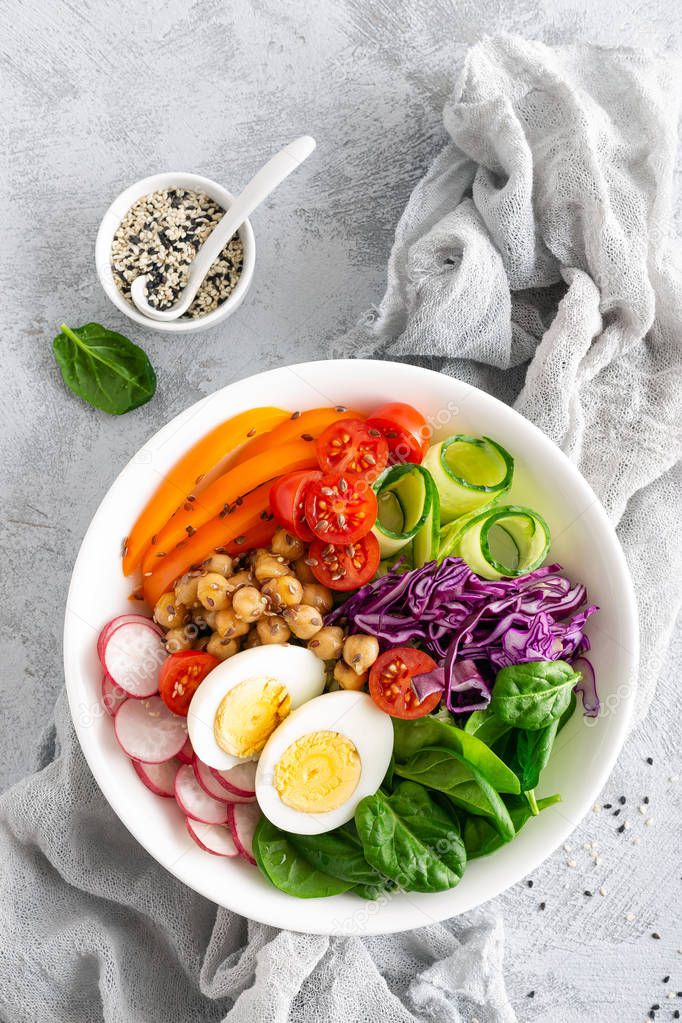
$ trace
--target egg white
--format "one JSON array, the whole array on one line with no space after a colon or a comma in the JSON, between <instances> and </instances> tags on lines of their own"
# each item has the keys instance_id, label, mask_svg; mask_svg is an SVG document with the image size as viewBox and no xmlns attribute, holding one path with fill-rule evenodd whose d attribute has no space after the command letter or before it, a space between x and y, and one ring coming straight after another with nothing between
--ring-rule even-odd
<instances>
[{"instance_id":1,"label":"egg white","mask_svg":"<svg viewBox=\"0 0 682 1023\"><path fill-rule=\"evenodd\" d=\"M309 835L325 833L351 819L360 800L377 791L387 771L393 748L393 729L390 717L379 709L367 693L352 691L337 691L323 694L309 701L287 717L272 734L261 753L257 770L255 783L257 800L265 816L275 825L285 831ZM283 803L274 785L275 768L286 749L298 739L307 734L319 731L330 731L339 733L351 741L357 749L361 763L361 775L356 789L346 802L334 810L316 814L295 810Z\"/></svg>"},{"instance_id":2,"label":"egg white","mask_svg":"<svg viewBox=\"0 0 682 1023\"><path fill-rule=\"evenodd\" d=\"M197 689L190 703L187 719L189 737L196 755L207 765L224 771L247 759L252 760L258 757L240 758L223 751L216 741L214 733L214 720L219 706L226 693L241 682L253 678L272 679L286 686L291 699L292 710L322 693L325 682L324 662L306 648L285 644L272 644L241 651L214 668Z\"/></svg>"}]
</instances>

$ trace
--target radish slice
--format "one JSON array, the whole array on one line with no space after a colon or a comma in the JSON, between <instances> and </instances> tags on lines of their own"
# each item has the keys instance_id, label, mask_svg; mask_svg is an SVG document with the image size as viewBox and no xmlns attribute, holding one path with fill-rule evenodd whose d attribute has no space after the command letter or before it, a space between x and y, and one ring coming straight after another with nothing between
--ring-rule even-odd
<instances>
[{"instance_id":1,"label":"radish slice","mask_svg":"<svg viewBox=\"0 0 682 1023\"><path fill-rule=\"evenodd\" d=\"M178 771L175 780L175 798L182 812L195 820L208 824L225 824L227 820L227 808L226 804L215 799L206 792L199 784L194 774L193 766L183 764Z\"/></svg>"},{"instance_id":2,"label":"radish slice","mask_svg":"<svg viewBox=\"0 0 682 1023\"><path fill-rule=\"evenodd\" d=\"M178 759L184 764L190 764L193 762L195 754L189 737L188 737L182 749L178 754Z\"/></svg>"},{"instance_id":3,"label":"radish slice","mask_svg":"<svg viewBox=\"0 0 682 1023\"><path fill-rule=\"evenodd\" d=\"M224 803L229 801L230 795L226 790L211 773L210 768L205 764L196 755L193 759L192 765L195 776L200 786L207 794Z\"/></svg>"},{"instance_id":4,"label":"radish slice","mask_svg":"<svg viewBox=\"0 0 682 1023\"><path fill-rule=\"evenodd\" d=\"M104 667L104 648L108 639L115 630L121 625L133 622L149 625L158 631L159 635L163 635L162 631L153 620L143 615L135 613L128 613L118 616L107 623L100 632L97 642L97 652L99 658Z\"/></svg>"},{"instance_id":5,"label":"radish slice","mask_svg":"<svg viewBox=\"0 0 682 1023\"><path fill-rule=\"evenodd\" d=\"M228 804L228 822L233 839L240 856L255 866L256 861L253 855L253 836L257 825L262 815L261 811L257 803L245 804Z\"/></svg>"},{"instance_id":6,"label":"radish slice","mask_svg":"<svg viewBox=\"0 0 682 1023\"><path fill-rule=\"evenodd\" d=\"M175 778L178 770L181 765L177 757L159 764L146 764L133 760L132 764L136 772L145 786L158 796L165 797L174 797L175 791Z\"/></svg>"},{"instance_id":7,"label":"radish slice","mask_svg":"<svg viewBox=\"0 0 682 1023\"><path fill-rule=\"evenodd\" d=\"M230 831L223 825L217 825L207 824L194 820L190 817L186 817L186 825L189 833L196 843L205 851L217 856L232 857L238 856L238 852Z\"/></svg>"},{"instance_id":8,"label":"radish slice","mask_svg":"<svg viewBox=\"0 0 682 1023\"><path fill-rule=\"evenodd\" d=\"M146 620L145 625L141 622L127 622L114 629L106 639L103 649L105 669L115 683L129 695L138 698L146 698L158 692L158 672L167 655L163 641L153 624Z\"/></svg>"},{"instance_id":9,"label":"radish slice","mask_svg":"<svg viewBox=\"0 0 682 1023\"><path fill-rule=\"evenodd\" d=\"M126 700L119 708L114 719L114 730L119 743L129 757L150 764L158 764L174 758L184 745L187 735L186 719L173 714L157 695L144 700Z\"/></svg>"},{"instance_id":10,"label":"radish slice","mask_svg":"<svg viewBox=\"0 0 682 1023\"><path fill-rule=\"evenodd\" d=\"M120 705L127 700L128 694L118 687L108 675L104 674L102 681L102 701L107 713L112 716L115 716Z\"/></svg>"},{"instance_id":11,"label":"radish slice","mask_svg":"<svg viewBox=\"0 0 682 1023\"><path fill-rule=\"evenodd\" d=\"M246 797L255 796L255 780L257 765L256 761L246 761L225 770L210 768L211 772L220 784L230 793L236 796Z\"/></svg>"}]
</instances>

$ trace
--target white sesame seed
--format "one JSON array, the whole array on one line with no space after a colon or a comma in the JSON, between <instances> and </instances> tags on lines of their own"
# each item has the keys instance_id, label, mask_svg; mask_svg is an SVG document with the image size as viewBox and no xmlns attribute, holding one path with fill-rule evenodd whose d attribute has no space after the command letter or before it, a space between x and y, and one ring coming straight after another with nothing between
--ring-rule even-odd
<instances>
[{"instance_id":1,"label":"white sesame seed","mask_svg":"<svg viewBox=\"0 0 682 1023\"><path fill-rule=\"evenodd\" d=\"M647 806L644 804L640 804L639 808L639 813L643 815L647 814Z\"/></svg>"},{"instance_id":2,"label":"white sesame seed","mask_svg":"<svg viewBox=\"0 0 682 1023\"><path fill-rule=\"evenodd\" d=\"M649 827L653 825L654 821L654 819L650 817L645 820L645 826Z\"/></svg>"},{"instance_id":3,"label":"white sesame seed","mask_svg":"<svg viewBox=\"0 0 682 1023\"><path fill-rule=\"evenodd\" d=\"M604 887L602 885L599 889L599 893L601 896L605 896L606 895L606 891Z\"/></svg>"},{"instance_id":4,"label":"white sesame seed","mask_svg":"<svg viewBox=\"0 0 682 1023\"><path fill-rule=\"evenodd\" d=\"M567 867L572 868L576 868L577 864L575 860L571 859L566 861L566 863Z\"/></svg>"},{"instance_id":5,"label":"white sesame seed","mask_svg":"<svg viewBox=\"0 0 682 1023\"><path fill-rule=\"evenodd\" d=\"M629 922L633 922L635 919L635 914L631 912L627 914L626 915L625 919Z\"/></svg>"}]
</instances>

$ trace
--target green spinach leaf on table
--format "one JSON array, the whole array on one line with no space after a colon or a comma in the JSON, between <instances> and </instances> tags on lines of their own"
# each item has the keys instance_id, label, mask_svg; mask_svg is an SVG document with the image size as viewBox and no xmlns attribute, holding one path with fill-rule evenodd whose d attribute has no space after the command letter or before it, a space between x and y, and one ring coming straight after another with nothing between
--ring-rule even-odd
<instances>
[{"instance_id":1,"label":"green spinach leaf on table","mask_svg":"<svg viewBox=\"0 0 682 1023\"><path fill-rule=\"evenodd\" d=\"M556 719L560 719L570 706L572 690L580 677L568 663L561 661L538 661L507 666L498 672L493 689L490 708L499 719L514 727L530 730L544 729Z\"/></svg>"},{"instance_id":2,"label":"green spinach leaf on table","mask_svg":"<svg viewBox=\"0 0 682 1023\"><path fill-rule=\"evenodd\" d=\"M65 383L76 395L95 407L113 415L120 415L145 403L153 397L156 389L156 374L145 352L127 338L96 323L89 323L73 329L63 324L53 343L53 352Z\"/></svg>"},{"instance_id":3,"label":"green spinach leaf on table","mask_svg":"<svg viewBox=\"0 0 682 1023\"><path fill-rule=\"evenodd\" d=\"M423 892L443 891L454 887L461 878L466 862L466 854L457 823L446 811L433 800L422 786L408 781L396 785L395 791L389 796L380 791L361 800L356 810L355 821L366 859L380 872L404 890Z\"/></svg>"}]
</instances>

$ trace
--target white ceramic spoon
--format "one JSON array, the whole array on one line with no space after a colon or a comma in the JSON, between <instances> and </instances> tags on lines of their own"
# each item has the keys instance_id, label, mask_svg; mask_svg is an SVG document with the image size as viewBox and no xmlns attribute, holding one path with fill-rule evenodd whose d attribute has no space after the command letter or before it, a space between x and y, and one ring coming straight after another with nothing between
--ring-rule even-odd
<instances>
[{"instance_id":1,"label":"white ceramic spoon","mask_svg":"<svg viewBox=\"0 0 682 1023\"><path fill-rule=\"evenodd\" d=\"M137 276L131 287L131 296L136 307L145 315L158 321L172 321L183 315L190 306L210 268L234 233L248 217L274 190L288 176L312 153L316 146L315 140L309 136L302 136L291 142L263 166L232 203L223 217L201 247L191 267L187 285L172 308L159 310L150 305L145 294L147 275Z\"/></svg>"}]
</instances>

